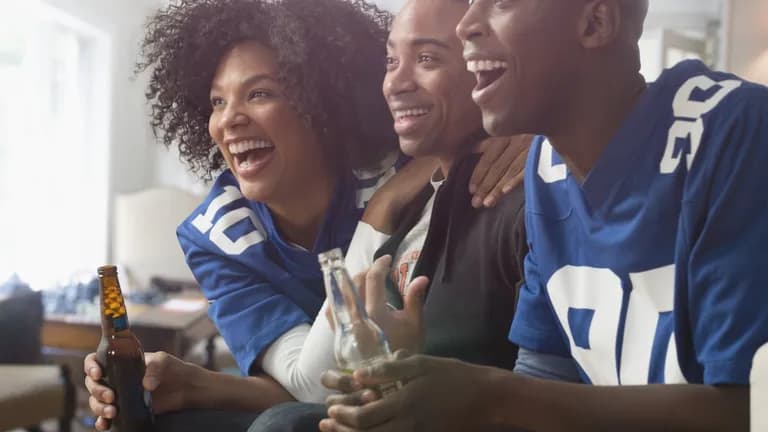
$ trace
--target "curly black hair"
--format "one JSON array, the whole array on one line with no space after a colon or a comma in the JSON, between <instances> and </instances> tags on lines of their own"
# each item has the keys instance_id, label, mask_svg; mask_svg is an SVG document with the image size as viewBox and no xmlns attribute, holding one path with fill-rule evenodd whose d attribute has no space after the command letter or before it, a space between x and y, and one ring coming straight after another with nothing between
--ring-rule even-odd
<instances>
[{"instance_id":1,"label":"curly black hair","mask_svg":"<svg viewBox=\"0 0 768 432\"><path fill-rule=\"evenodd\" d=\"M273 49L277 54L281 82L291 103L312 129L336 170L348 170L372 167L387 153L396 149L397 141L392 129L392 119L381 92L384 73L385 43L392 18L390 14L363 0L179 0L154 14L148 21L137 71L152 70L146 96L152 107L151 126L166 146L177 146L190 171L206 181L226 166L223 157L208 133L208 120L212 110L209 100L210 86L220 58L233 44L247 40L255 40Z\"/></svg>"}]
</instances>

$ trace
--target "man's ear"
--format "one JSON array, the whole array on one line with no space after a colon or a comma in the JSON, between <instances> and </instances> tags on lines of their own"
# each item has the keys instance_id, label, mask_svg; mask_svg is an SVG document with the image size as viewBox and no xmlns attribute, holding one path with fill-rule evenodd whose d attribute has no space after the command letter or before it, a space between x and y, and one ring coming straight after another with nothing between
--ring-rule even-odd
<instances>
[{"instance_id":1,"label":"man's ear","mask_svg":"<svg viewBox=\"0 0 768 432\"><path fill-rule=\"evenodd\" d=\"M586 0L584 4L579 24L580 39L581 43L584 48L598 48L606 46L610 44L615 40L620 37L621 29L624 24L622 21L622 13L620 0Z\"/></svg>"}]
</instances>

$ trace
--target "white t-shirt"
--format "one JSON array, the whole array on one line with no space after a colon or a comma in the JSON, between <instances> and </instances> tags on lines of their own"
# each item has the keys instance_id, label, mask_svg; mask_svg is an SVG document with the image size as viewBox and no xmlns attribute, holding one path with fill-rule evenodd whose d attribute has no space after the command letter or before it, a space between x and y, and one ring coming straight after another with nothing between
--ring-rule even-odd
<instances>
[{"instance_id":1,"label":"white t-shirt","mask_svg":"<svg viewBox=\"0 0 768 432\"><path fill-rule=\"evenodd\" d=\"M281 384L293 397L302 402L323 403L328 395L334 393L321 385L320 379L323 372L337 367L333 351L334 333L326 317L327 300L321 308L312 326L304 324L291 329L275 341L265 353L262 363L262 369ZM393 258L393 271L392 278L403 296L425 241L436 193L433 194L423 210L421 217L414 227L407 233ZM374 253L389 239L390 235L378 232L371 226L360 220L357 227L345 258L345 264L349 273L353 276L367 270L372 265ZM431 181L436 192L442 184L444 179L438 169Z\"/></svg>"},{"instance_id":2,"label":"white t-shirt","mask_svg":"<svg viewBox=\"0 0 768 432\"><path fill-rule=\"evenodd\" d=\"M415 266L418 260L427 235L428 230L435 198L435 194L433 194L425 206L419 220L413 227L404 237L393 259L391 278L401 295L405 296L407 287L412 277Z\"/></svg>"}]
</instances>

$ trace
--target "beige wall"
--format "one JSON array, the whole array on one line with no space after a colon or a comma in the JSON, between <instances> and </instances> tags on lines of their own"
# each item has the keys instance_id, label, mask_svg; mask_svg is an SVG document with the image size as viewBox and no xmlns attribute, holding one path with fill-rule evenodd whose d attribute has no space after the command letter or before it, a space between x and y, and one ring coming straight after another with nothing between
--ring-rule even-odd
<instances>
[{"instance_id":1,"label":"beige wall","mask_svg":"<svg viewBox=\"0 0 768 432\"><path fill-rule=\"evenodd\" d=\"M728 62L727 66L729 70L748 79L768 84L768 0L731 0L728 52Z\"/></svg>"}]
</instances>

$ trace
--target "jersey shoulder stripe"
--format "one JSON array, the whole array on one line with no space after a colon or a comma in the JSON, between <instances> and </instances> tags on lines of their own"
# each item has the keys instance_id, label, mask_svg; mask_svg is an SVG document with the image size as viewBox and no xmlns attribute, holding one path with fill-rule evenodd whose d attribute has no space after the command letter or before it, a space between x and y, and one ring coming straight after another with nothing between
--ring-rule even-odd
<instances>
[{"instance_id":1,"label":"jersey shoulder stripe","mask_svg":"<svg viewBox=\"0 0 768 432\"><path fill-rule=\"evenodd\" d=\"M357 183L356 188L356 202L357 208L363 209L376 191L394 175L409 159L400 152L393 152L386 157L376 166L372 168L355 170L352 172Z\"/></svg>"}]
</instances>

